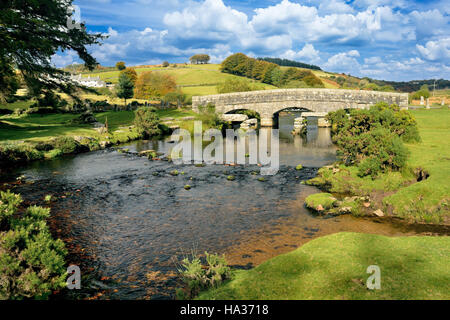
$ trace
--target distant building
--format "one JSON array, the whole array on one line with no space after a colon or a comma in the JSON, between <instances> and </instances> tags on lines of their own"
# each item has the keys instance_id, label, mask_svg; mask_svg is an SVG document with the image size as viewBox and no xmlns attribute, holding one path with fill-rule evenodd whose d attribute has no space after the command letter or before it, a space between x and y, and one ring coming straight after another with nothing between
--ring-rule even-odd
<instances>
[{"instance_id":1,"label":"distant building","mask_svg":"<svg viewBox=\"0 0 450 320\"><path fill-rule=\"evenodd\" d=\"M75 82L80 85L88 87L99 88L106 87L106 82L103 81L99 78L101 77L92 77L90 76L86 77L82 77L81 73L80 75L75 76L71 76L71 80L74 82Z\"/></svg>"}]
</instances>

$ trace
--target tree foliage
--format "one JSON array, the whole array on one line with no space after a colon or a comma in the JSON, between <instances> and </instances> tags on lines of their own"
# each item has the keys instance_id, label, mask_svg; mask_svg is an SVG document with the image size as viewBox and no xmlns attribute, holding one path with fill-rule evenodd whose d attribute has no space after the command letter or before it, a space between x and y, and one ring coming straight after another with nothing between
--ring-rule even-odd
<instances>
[{"instance_id":1,"label":"tree foliage","mask_svg":"<svg viewBox=\"0 0 450 320\"><path fill-rule=\"evenodd\" d=\"M135 118L134 123L135 127L141 135L145 138L147 138L161 134L161 130L159 124L159 118L154 109L142 107L135 111Z\"/></svg>"},{"instance_id":2,"label":"tree foliage","mask_svg":"<svg viewBox=\"0 0 450 320\"><path fill-rule=\"evenodd\" d=\"M430 97L430 93L428 85L425 84L421 86L420 90L417 90L419 91L413 93L411 97L414 100L420 100L422 96L423 97L426 99L427 99Z\"/></svg>"},{"instance_id":3,"label":"tree foliage","mask_svg":"<svg viewBox=\"0 0 450 320\"><path fill-rule=\"evenodd\" d=\"M258 60L261 60L276 64L280 66L295 67L307 69L316 70L322 70L320 67L313 65L299 62L291 60L286 59L274 58L267 57L263 58L258 58Z\"/></svg>"},{"instance_id":4,"label":"tree foliage","mask_svg":"<svg viewBox=\"0 0 450 320\"><path fill-rule=\"evenodd\" d=\"M176 91L177 87L175 80L172 76L158 72L152 72L151 71L140 74L136 83L136 98L145 99L152 99L157 98L159 99L167 95L168 93Z\"/></svg>"},{"instance_id":5,"label":"tree foliage","mask_svg":"<svg viewBox=\"0 0 450 320\"><path fill-rule=\"evenodd\" d=\"M222 94L227 93L238 92L242 92L253 91L254 87L247 81L243 79L227 79L226 81L218 85L217 88L218 93Z\"/></svg>"},{"instance_id":6,"label":"tree foliage","mask_svg":"<svg viewBox=\"0 0 450 320\"><path fill-rule=\"evenodd\" d=\"M126 62L120 61L116 63L116 68L120 71L127 69L126 68L126 64L124 63Z\"/></svg>"},{"instance_id":7,"label":"tree foliage","mask_svg":"<svg viewBox=\"0 0 450 320\"><path fill-rule=\"evenodd\" d=\"M126 75L132 82L135 86L138 76L136 70L133 68L127 68L123 70L122 69L121 74L126 74Z\"/></svg>"},{"instance_id":8,"label":"tree foliage","mask_svg":"<svg viewBox=\"0 0 450 320\"><path fill-rule=\"evenodd\" d=\"M32 94L36 96L57 89L70 94L74 92L76 85L67 80L67 74L62 70L55 68L51 62L51 57L59 51L75 51L84 62L86 67L91 70L97 65L96 60L88 53L86 46L97 44L104 38L101 34L87 32L83 24L78 28L73 28L71 24L72 20L72 12L70 8L73 0L42 0L38 1L16 0L2 0L0 4L0 70L0 90L3 95L11 93L11 77L15 77L14 69L17 69Z\"/></svg>"},{"instance_id":9,"label":"tree foliage","mask_svg":"<svg viewBox=\"0 0 450 320\"><path fill-rule=\"evenodd\" d=\"M133 98L134 94L134 88L135 86L131 78L127 73L123 72L119 75L119 79L117 91L117 97L118 97L125 100L125 105L127 99Z\"/></svg>"},{"instance_id":10,"label":"tree foliage","mask_svg":"<svg viewBox=\"0 0 450 320\"><path fill-rule=\"evenodd\" d=\"M338 154L343 162L349 165L354 165L358 166L360 175L365 176L370 175L374 178L378 173L390 170L398 170L406 166L408 151L402 142L418 142L420 139L416 121L408 111L404 111L394 104L390 106L385 103L379 103L367 110L352 109L349 114L344 110L340 110L329 114L327 118L332 125L333 141L338 145Z\"/></svg>"},{"instance_id":11,"label":"tree foliage","mask_svg":"<svg viewBox=\"0 0 450 320\"><path fill-rule=\"evenodd\" d=\"M209 63L210 59L210 56L206 54L197 54L193 56L189 59L191 63L192 64L205 64Z\"/></svg>"},{"instance_id":12,"label":"tree foliage","mask_svg":"<svg viewBox=\"0 0 450 320\"><path fill-rule=\"evenodd\" d=\"M302 81L302 86L323 88L324 86L321 80L314 75L311 71L292 67L285 70L281 69L278 65L263 60L259 60L248 57L242 53L238 53L230 56L221 63L221 72L229 73L261 81L261 82L280 87L284 87L293 81Z\"/></svg>"}]
</instances>

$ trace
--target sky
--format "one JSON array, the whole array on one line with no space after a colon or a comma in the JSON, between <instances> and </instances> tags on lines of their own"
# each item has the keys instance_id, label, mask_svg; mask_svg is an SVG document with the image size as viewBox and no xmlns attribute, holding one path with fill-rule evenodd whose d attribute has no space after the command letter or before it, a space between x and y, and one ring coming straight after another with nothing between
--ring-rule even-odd
<instances>
[{"instance_id":1,"label":"sky","mask_svg":"<svg viewBox=\"0 0 450 320\"><path fill-rule=\"evenodd\" d=\"M241 52L253 57L279 57L319 65L323 70L383 80L403 81L427 79L450 79L450 0L346 0L249 0L245 1L225 0L75 0L74 4L80 8L76 18L86 23L89 32L100 32L109 36L101 46L91 46L88 51L103 65L112 66L118 61L125 61L127 65L158 64L166 60L172 63L187 62L190 56L199 53L210 54L213 63L219 63L233 53ZM53 57L54 64L59 67L79 61L73 52L61 52Z\"/></svg>"}]
</instances>

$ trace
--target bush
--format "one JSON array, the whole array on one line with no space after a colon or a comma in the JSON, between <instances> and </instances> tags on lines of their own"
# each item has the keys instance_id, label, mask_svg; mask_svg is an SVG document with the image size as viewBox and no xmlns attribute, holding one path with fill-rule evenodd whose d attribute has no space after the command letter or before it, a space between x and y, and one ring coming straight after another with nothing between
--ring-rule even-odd
<instances>
[{"instance_id":1,"label":"bush","mask_svg":"<svg viewBox=\"0 0 450 320\"><path fill-rule=\"evenodd\" d=\"M135 111L135 118L134 123L136 130L146 138L159 135L161 134L161 130L159 126L159 118L154 109L142 107Z\"/></svg>"},{"instance_id":2,"label":"bush","mask_svg":"<svg viewBox=\"0 0 450 320\"><path fill-rule=\"evenodd\" d=\"M218 93L222 94L226 93L241 92L253 91L254 90L250 83L248 81L240 79L227 79L225 82L218 85L217 88Z\"/></svg>"},{"instance_id":3,"label":"bush","mask_svg":"<svg viewBox=\"0 0 450 320\"><path fill-rule=\"evenodd\" d=\"M390 106L385 103L379 103L368 110L350 110L349 114L343 110L331 113L327 116L327 120L332 124L333 141L337 144L339 158L347 165L354 165L358 166L358 172L360 177L369 176L376 177L379 173L391 170L400 170L406 166L408 155L408 151L402 141L415 142L420 141L420 138L416 121L408 111L401 111L399 107L395 105Z\"/></svg>"},{"instance_id":4,"label":"bush","mask_svg":"<svg viewBox=\"0 0 450 320\"><path fill-rule=\"evenodd\" d=\"M222 129L226 124L215 111L215 106L211 104L206 105L208 106L203 106L199 107L200 115L199 117L205 127L219 129L217 130L222 130Z\"/></svg>"},{"instance_id":5,"label":"bush","mask_svg":"<svg viewBox=\"0 0 450 320\"><path fill-rule=\"evenodd\" d=\"M75 153L79 151L80 145L73 137L62 136L62 137L55 138L52 142L54 149L58 149L62 151L65 154L70 154Z\"/></svg>"},{"instance_id":6,"label":"bush","mask_svg":"<svg viewBox=\"0 0 450 320\"><path fill-rule=\"evenodd\" d=\"M53 290L59 290L65 286L66 272L64 259L67 253L63 241L52 239L46 220L49 216L49 209L38 207L30 207L23 212L19 214L18 209L22 201L21 197L9 192L0 192L0 300L21 300L27 298L44 299L48 297Z\"/></svg>"},{"instance_id":7,"label":"bush","mask_svg":"<svg viewBox=\"0 0 450 320\"><path fill-rule=\"evenodd\" d=\"M209 254L205 251L206 260L206 264L204 267L199 257L194 255L190 258L185 258L182 262L179 271L183 280L186 285L187 294L183 298L190 299L198 295L200 291L212 287L216 287L226 280L230 278L231 274L231 270L227 265L225 257L214 254Z\"/></svg>"},{"instance_id":8,"label":"bush","mask_svg":"<svg viewBox=\"0 0 450 320\"><path fill-rule=\"evenodd\" d=\"M44 156L43 153L34 148L32 145L24 143L16 144L18 143L7 143L3 144L0 144L0 163L6 163L6 164L26 162L43 159Z\"/></svg>"}]
</instances>

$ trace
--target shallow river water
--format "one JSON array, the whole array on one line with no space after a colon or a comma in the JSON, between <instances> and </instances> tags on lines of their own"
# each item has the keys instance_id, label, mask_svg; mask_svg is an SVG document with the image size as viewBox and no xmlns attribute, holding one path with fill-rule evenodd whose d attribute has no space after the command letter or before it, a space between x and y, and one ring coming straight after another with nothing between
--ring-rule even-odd
<instances>
[{"instance_id":1,"label":"shallow river water","mask_svg":"<svg viewBox=\"0 0 450 320\"><path fill-rule=\"evenodd\" d=\"M425 227L409 226L401 222L346 216L327 218L316 217L303 207L305 197L319 190L300 183L315 176L318 167L332 163L335 159L335 150L331 142L329 129L310 129L307 139L291 136L293 115L280 118L281 137L280 150L281 167L278 175L267 177L265 182L258 181L259 176L252 175L258 166L229 167L222 165L201 167L189 166L178 166L166 161L151 161L134 155L108 150L68 157L50 162L34 163L13 173L13 176L24 175L29 183L16 186L14 192L21 193L28 204L46 205L43 200L47 194L53 195L51 226L55 236L64 239L71 253L69 261L80 266L85 276L83 288L75 298L90 297L116 299L172 299L179 282L177 271L179 261L193 251L200 253L204 252L225 253L230 264L242 268L250 268L274 256L290 251L319 236L344 231L375 233L393 236L432 232ZM166 153L174 146L166 140L131 143L124 147L133 152L151 149ZM294 169L299 162L307 168L299 172ZM174 177L170 174L174 169L184 173ZM235 175L236 181L227 181L227 175ZM64 293L63 298L72 297L71 293ZM188 184L192 186L191 191L183 188Z\"/></svg>"}]
</instances>

